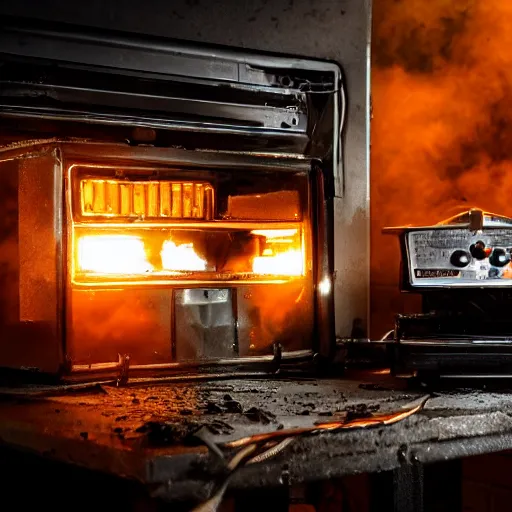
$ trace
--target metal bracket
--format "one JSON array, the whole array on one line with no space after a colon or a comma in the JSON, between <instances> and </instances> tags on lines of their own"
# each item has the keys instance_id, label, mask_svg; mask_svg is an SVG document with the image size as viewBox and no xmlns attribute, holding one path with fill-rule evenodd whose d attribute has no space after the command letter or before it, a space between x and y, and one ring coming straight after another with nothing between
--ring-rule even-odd
<instances>
[{"instance_id":1,"label":"metal bracket","mask_svg":"<svg viewBox=\"0 0 512 512\"><path fill-rule=\"evenodd\" d=\"M470 209L469 212L469 230L473 232L477 232L483 230L483 221L484 219L483 215L483 211L478 209Z\"/></svg>"},{"instance_id":2,"label":"metal bracket","mask_svg":"<svg viewBox=\"0 0 512 512\"><path fill-rule=\"evenodd\" d=\"M273 373L278 374L281 368L282 358L282 345L277 342L272 345L274 346L273 347L274 357L272 361Z\"/></svg>"},{"instance_id":3,"label":"metal bracket","mask_svg":"<svg viewBox=\"0 0 512 512\"><path fill-rule=\"evenodd\" d=\"M120 364L120 368L118 376L116 380L116 384L118 387L123 386L127 384L129 379L129 369L130 359L129 355L125 355L121 356L119 353Z\"/></svg>"}]
</instances>

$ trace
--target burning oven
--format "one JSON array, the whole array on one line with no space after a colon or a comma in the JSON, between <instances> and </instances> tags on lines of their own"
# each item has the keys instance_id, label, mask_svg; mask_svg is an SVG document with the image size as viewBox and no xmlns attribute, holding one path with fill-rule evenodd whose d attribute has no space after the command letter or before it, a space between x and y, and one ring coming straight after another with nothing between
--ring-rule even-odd
<instances>
[{"instance_id":1,"label":"burning oven","mask_svg":"<svg viewBox=\"0 0 512 512\"><path fill-rule=\"evenodd\" d=\"M512 376L512 321L510 313L512 306L512 219L474 209L433 226L419 227L389 228L385 232L399 234L402 254L402 289L409 292L422 293L423 313L397 316L393 349L394 372L399 375L419 373L442 377L471 376Z\"/></svg>"},{"instance_id":2,"label":"burning oven","mask_svg":"<svg viewBox=\"0 0 512 512\"><path fill-rule=\"evenodd\" d=\"M1 28L0 126L0 237L0 367L78 377L96 372L178 371L195 366L203 369L256 364L261 368L309 360L315 355L330 356L333 345L333 170L338 164L343 105L343 89L339 67L331 63L233 52L222 49L193 47L68 28L38 27L10 23Z\"/></svg>"}]
</instances>

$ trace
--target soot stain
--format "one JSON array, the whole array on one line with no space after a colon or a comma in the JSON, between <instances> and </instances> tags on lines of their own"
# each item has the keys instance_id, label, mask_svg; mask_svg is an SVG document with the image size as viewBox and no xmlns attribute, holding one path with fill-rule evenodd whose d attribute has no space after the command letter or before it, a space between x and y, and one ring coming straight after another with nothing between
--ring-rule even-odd
<instances>
[{"instance_id":1,"label":"soot stain","mask_svg":"<svg viewBox=\"0 0 512 512\"><path fill-rule=\"evenodd\" d=\"M374 30L373 55L373 64L379 67L384 68L399 66L409 73L430 74L444 65L466 56L458 54L454 50L458 37L465 32L470 15L468 9L457 11L448 16L440 16L434 24L427 24L414 17L414 13L410 16L402 17L397 23L393 23L390 15L384 14L389 11L386 7L389 2L383 1L377 9L374 18L376 22Z\"/></svg>"}]
</instances>

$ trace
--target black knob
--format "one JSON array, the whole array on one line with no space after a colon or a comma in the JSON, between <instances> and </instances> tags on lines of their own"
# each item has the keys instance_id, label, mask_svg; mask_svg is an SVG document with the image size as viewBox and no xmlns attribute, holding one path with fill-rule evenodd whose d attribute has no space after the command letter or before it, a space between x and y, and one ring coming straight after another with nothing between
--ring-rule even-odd
<instances>
[{"instance_id":1,"label":"black knob","mask_svg":"<svg viewBox=\"0 0 512 512\"><path fill-rule=\"evenodd\" d=\"M470 262L471 258L470 254L466 251L462 250L455 250L450 257L450 263L454 266L460 268L466 267Z\"/></svg>"},{"instance_id":2,"label":"black knob","mask_svg":"<svg viewBox=\"0 0 512 512\"><path fill-rule=\"evenodd\" d=\"M473 257L478 260L482 260L486 258L485 246L484 242L480 241L475 242L477 243L471 245L470 248L470 252Z\"/></svg>"},{"instance_id":3,"label":"black knob","mask_svg":"<svg viewBox=\"0 0 512 512\"><path fill-rule=\"evenodd\" d=\"M498 248L494 249L489 258L490 264L496 267L502 267L506 265L510 262L511 258L509 253L503 249Z\"/></svg>"}]
</instances>

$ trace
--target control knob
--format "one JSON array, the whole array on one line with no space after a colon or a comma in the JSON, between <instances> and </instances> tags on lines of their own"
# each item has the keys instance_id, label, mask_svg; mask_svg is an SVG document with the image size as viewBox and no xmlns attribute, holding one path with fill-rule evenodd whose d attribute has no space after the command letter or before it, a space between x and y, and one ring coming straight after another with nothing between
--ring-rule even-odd
<instances>
[{"instance_id":1,"label":"control knob","mask_svg":"<svg viewBox=\"0 0 512 512\"><path fill-rule=\"evenodd\" d=\"M470 262L471 258L470 254L466 251L462 250L456 250L451 254L450 259L450 263L454 266L459 268L463 268L467 266Z\"/></svg>"},{"instance_id":2,"label":"control knob","mask_svg":"<svg viewBox=\"0 0 512 512\"><path fill-rule=\"evenodd\" d=\"M477 241L476 243L471 245L470 248L470 252L473 257L478 260L482 260L486 258L487 254L487 252L485 249L485 243L481 241Z\"/></svg>"},{"instance_id":3,"label":"control knob","mask_svg":"<svg viewBox=\"0 0 512 512\"><path fill-rule=\"evenodd\" d=\"M510 254L504 249L499 248L495 248L492 252L489 258L489 261L492 266L498 267L502 267L506 265L510 262L511 258Z\"/></svg>"}]
</instances>

